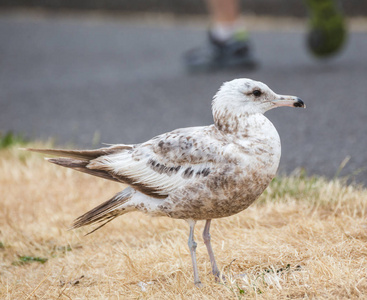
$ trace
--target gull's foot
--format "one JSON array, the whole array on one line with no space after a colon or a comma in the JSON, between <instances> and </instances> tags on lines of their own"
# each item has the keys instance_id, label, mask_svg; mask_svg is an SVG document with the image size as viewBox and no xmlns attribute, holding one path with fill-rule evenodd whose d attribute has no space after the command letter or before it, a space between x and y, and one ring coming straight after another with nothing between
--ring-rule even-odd
<instances>
[{"instance_id":1,"label":"gull's foot","mask_svg":"<svg viewBox=\"0 0 367 300\"><path fill-rule=\"evenodd\" d=\"M219 271L216 273L214 273L216 283L217 282L218 283L222 282L226 282L226 278L225 275L221 274Z\"/></svg>"},{"instance_id":2,"label":"gull's foot","mask_svg":"<svg viewBox=\"0 0 367 300\"><path fill-rule=\"evenodd\" d=\"M203 287L203 283L202 285L201 281L197 281L196 283L195 281L195 286L199 288L202 288Z\"/></svg>"}]
</instances>

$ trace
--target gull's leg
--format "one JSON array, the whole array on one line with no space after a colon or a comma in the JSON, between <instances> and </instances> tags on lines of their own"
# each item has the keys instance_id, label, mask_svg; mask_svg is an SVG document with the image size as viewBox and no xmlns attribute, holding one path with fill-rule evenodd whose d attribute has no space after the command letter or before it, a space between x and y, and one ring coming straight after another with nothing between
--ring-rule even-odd
<instances>
[{"instance_id":1,"label":"gull's leg","mask_svg":"<svg viewBox=\"0 0 367 300\"><path fill-rule=\"evenodd\" d=\"M218 280L219 279L220 273L216 263L213 250L210 242L211 238L209 231L210 229L211 219L207 220L203 231L203 238L205 245L206 245L210 260L212 268L212 272L215 276Z\"/></svg>"},{"instance_id":2,"label":"gull's leg","mask_svg":"<svg viewBox=\"0 0 367 300\"><path fill-rule=\"evenodd\" d=\"M201 287L201 282L199 278L197 265L196 256L196 250L197 244L194 240L194 229L196 222L195 220L190 219L186 221L189 223L190 228L190 232L188 241L188 245L189 247L192 260L194 275L194 282L196 286Z\"/></svg>"}]
</instances>

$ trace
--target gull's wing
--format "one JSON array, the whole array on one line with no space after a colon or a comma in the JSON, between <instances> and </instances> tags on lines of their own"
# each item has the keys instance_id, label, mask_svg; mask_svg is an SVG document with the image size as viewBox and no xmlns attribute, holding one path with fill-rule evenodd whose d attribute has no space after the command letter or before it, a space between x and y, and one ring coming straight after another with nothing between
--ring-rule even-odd
<instances>
[{"instance_id":1,"label":"gull's wing","mask_svg":"<svg viewBox=\"0 0 367 300\"><path fill-rule=\"evenodd\" d=\"M179 129L156 137L142 144L136 145L131 149L101 156L92 160L86 167L91 170L96 171L102 171L106 172L115 178L132 186L138 190L151 196L163 198L167 196L170 192L188 183L193 180L206 177L213 171L214 165L222 159L221 153L226 143L215 136L219 132L212 126L208 127L198 127Z\"/></svg>"}]
</instances>

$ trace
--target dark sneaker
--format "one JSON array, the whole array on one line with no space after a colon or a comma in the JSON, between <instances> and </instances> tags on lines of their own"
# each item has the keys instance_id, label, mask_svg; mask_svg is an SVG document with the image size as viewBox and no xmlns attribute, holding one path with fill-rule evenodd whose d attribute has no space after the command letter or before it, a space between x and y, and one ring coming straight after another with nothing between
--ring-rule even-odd
<instances>
[{"instance_id":1,"label":"dark sneaker","mask_svg":"<svg viewBox=\"0 0 367 300\"><path fill-rule=\"evenodd\" d=\"M347 35L347 31L344 19L340 8L335 0L306 0L305 2L308 7L310 15L310 29L307 40L308 46L312 54L319 57L324 57L333 55L340 51L346 40Z\"/></svg>"},{"instance_id":2,"label":"dark sneaker","mask_svg":"<svg viewBox=\"0 0 367 300\"><path fill-rule=\"evenodd\" d=\"M224 42L216 41L209 32L209 41L206 47L193 49L187 52L184 57L184 62L189 71L209 71L234 68L253 69L256 67L257 63L254 57L253 57L251 45L246 33L239 33Z\"/></svg>"}]
</instances>

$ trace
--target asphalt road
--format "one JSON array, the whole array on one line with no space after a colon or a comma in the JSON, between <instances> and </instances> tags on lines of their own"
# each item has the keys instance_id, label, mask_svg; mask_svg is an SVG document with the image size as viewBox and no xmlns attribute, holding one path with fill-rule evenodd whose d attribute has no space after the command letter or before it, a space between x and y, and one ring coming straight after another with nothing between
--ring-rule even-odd
<instances>
[{"instance_id":1,"label":"asphalt road","mask_svg":"<svg viewBox=\"0 0 367 300\"><path fill-rule=\"evenodd\" d=\"M181 55L188 49L202 43L205 37L205 28L201 27L166 24L139 24L131 21L101 20L89 20L77 18L40 18L0 15L0 131L22 133L32 139L42 139L55 138L58 144L64 145L70 143L80 147L97 147L95 141L107 143L133 143L142 142L156 135L176 128L208 124L212 123L210 105L212 97L223 81L241 77L247 77L263 81L279 94L292 94L301 97L307 105L307 110L286 108L269 111L267 115L276 126L281 137L283 150L280 171L289 172L303 166L309 174L318 174L333 177L344 159L350 156L350 160L340 175L352 175L358 182L367 183L367 32L351 32L347 49L339 56L327 62L314 59L306 52L303 31L253 31L252 36L256 52L262 66L256 71L237 71L195 75L187 73L181 63Z\"/></svg>"}]
</instances>

